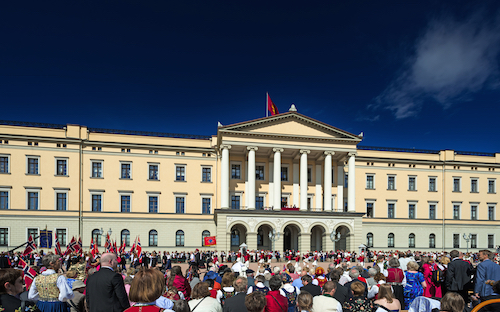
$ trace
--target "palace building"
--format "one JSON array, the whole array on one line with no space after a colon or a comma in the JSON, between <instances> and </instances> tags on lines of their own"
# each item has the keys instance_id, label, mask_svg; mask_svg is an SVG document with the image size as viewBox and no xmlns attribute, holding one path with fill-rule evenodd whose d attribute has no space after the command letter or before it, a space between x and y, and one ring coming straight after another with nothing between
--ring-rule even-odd
<instances>
[{"instance_id":1,"label":"palace building","mask_svg":"<svg viewBox=\"0 0 500 312\"><path fill-rule=\"evenodd\" d=\"M249 249L308 250L357 249L363 244L376 250L476 250L496 247L500 242L500 218L496 212L500 198L497 192L497 179L500 175L500 153L490 153L384 148L362 146L362 136L347 132L300 114L293 107L289 112L226 126L220 125L215 136L203 136L102 129L69 124L61 125L2 121L0 125L0 251L9 250L27 241L29 235L38 236L41 230L50 229L64 247L73 236L81 236L85 250L89 248L91 238L103 249L106 232L119 243L123 240L129 247L139 235L143 249L152 250L236 249L245 241ZM216 236L217 246L203 247L203 237Z\"/></svg>"}]
</instances>

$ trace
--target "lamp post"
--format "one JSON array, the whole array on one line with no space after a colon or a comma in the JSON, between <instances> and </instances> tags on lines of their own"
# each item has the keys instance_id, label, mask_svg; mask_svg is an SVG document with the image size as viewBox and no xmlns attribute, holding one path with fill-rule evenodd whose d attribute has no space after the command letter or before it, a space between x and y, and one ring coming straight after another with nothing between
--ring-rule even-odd
<instances>
[{"instance_id":1,"label":"lamp post","mask_svg":"<svg viewBox=\"0 0 500 312\"><path fill-rule=\"evenodd\" d=\"M269 238L272 242L273 256L273 260L275 257L275 243L280 237L280 233L275 230L277 229L273 229L273 230L269 232Z\"/></svg>"},{"instance_id":2,"label":"lamp post","mask_svg":"<svg viewBox=\"0 0 500 312\"><path fill-rule=\"evenodd\" d=\"M467 236L464 232L463 237L467 244L467 254L468 252L469 246L469 242L472 238L472 234L470 232Z\"/></svg>"},{"instance_id":3,"label":"lamp post","mask_svg":"<svg viewBox=\"0 0 500 312\"><path fill-rule=\"evenodd\" d=\"M340 241L341 239L341 233L339 232L338 231L336 235L335 232L336 231L332 231L330 235L330 238L333 243L334 241L334 249L336 249L336 243Z\"/></svg>"}]
</instances>

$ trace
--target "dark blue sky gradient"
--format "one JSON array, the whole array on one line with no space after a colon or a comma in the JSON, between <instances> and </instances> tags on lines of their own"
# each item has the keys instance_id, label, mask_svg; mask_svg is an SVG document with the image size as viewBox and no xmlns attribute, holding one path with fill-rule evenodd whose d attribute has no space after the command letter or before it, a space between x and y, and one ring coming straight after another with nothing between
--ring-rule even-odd
<instances>
[{"instance_id":1,"label":"dark blue sky gradient","mask_svg":"<svg viewBox=\"0 0 500 312\"><path fill-rule=\"evenodd\" d=\"M293 102L300 113L356 134L364 132L365 138L361 145L429 149L452 149L464 151L500 152L498 119L500 108L497 68L490 69L487 82L472 91L464 92L443 104L419 93L420 108L410 117L399 118L389 109L373 105L388 86L400 76L414 56L416 43L425 33L431 21L451 16L461 22L477 9L475 1L325 1L308 3L301 1L158 1L14 1L0 4L0 119L54 123L73 123L102 128L211 135L216 134L218 121L225 125L265 116L265 92L268 91L281 112L286 112ZM485 1L480 8L488 21L499 17L500 1Z\"/></svg>"}]
</instances>

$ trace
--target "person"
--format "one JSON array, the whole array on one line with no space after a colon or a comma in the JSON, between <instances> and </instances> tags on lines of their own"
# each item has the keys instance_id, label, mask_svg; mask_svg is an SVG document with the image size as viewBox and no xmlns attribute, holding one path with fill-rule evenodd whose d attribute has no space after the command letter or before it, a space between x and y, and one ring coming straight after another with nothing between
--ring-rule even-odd
<instances>
[{"instance_id":1,"label":"person","mask_svg":"<svg viewBox=\"0 0 500 312\"><path fill-rule=\"evenodd\" d=\"M234 274L231 272L226 272L223 276L221 284L221 290L218 291L217 295L217 299L224 307L225 301L226 299L231 297L235 295L235 290L233 286L233 283L235 279Z\"/></svg>"},{"instance_id":2,"label":"person","mask_svg":"<svg viewBox=\"0 0 500 312\"><path fill-rule=\"evenodd\" d=\"M377 283L377 284L372 286L369 291L368 294L368 299L376 298L374 299L377 300L378 298L379 286L386 283L386 277L382 274L384 273L377 273L374 277L374 278Z\"/></svg>"},{"instance_id":3,"label":"person","mask_svg":"<svg viewBox=\"0 0 500 312\"><path fill-rule=\"evenodd\" d=\"M194 289L194 286L200 282L199 273L197 271L193 271L192 273L191 271L191 278L192 276L190 283L191 290L192 289Z\"/></svg>"},{"instance_id":4,"label":"person","mask_svg":"<svg viewBox=\"0 0 500 312\"><path fill-rule=\"evenodd\" d=\"M384 307L393 312L397 312L401 311L401 307L400 303L395 297L392 291L392 287L391 286L386 284L379 285L378 299L374 301L374 303Z\"/></svg>"},{"instance_id":5,"label":"person","mask_svg":"<svg viewBox=\"0 0 500 312\"><path fill-rule=\"evenodd\" d=\"M436 297L441 299L442 295L441 285L437 282L435 283L432 279L432 275L434 271L438 270L437 264L435 263L433 258L429 257L423 257L422 262L423 262L422 267L424 278L427 286L424 290L423 295L428 298Z\"/></svg>"},{"instance_id":6,"label":"person","mask_svg":"<svg viewBox=\"0 0 500 312\"><path fill-rule=\"evenodd\" d=\"M407 265L408 271L406 271L406 284L404 288L404 299L405 309L408 310L410 305L416 297L423 295L424 288L428 287L427 286L423 274L420 272L418 272L419 266L415 261L410 261Z\"/></svg>"},{"instance_id":7,"label":"person","mask_svg":"<svg viewBox=\"0 0 500 312\"><path fill-rule=\"evenodd\" d=\"M260 275L255 278L255 280L256 284L253 286L249 286L248 289L247 294L249 294L253 292L258 291L263 292L265 296L266 295L270 289L266 286L264 284L265 280L265 276L264 275Z\"/></svg>"},{"instance_id":8,"label":"person","mask_svg":"<svg viewBox=\"0 0 500 312\"><path fill-rule=\"evenodd\" d=\"M222 308L220 303L215 299L210 296L210 292L208 288L208 283L204 282L200 282L193 288L192 293L192 299L188 302L189 308L190 306L191 311L195 311L218 312L222 312Z\"/></svg>"},{"instance_id":9,"label":"person","mask_svg":"<svg viewBox=\"0 0 500 312\"><path fill-rule=\"evenodd\" d=\"M233 284L236 294L233 296L227 299L224 305L223 312L243 312L247 310L245 306L245 298L247 293L248 283L248 279L240 275L234 282Z\"/></svg>"},{"instance_id":10,"label":"person","mask_svg":"<svg viewBox=\"0 0 500 312\"><path fill-rule=\"evenodd\" d=\"M347 288L339 283L339 280L342 273L342 269L337 269L333 271L330 274L331 281L335 283L336 285L336 289L334 294L334 298L342 305L347 299L349 297L348 290Z\"/></svg>"},{"instance_id":11,"label":"person","mask_svg":"<svg viewBox=\"0 0 500 312\"><path fill-rule=\"evenodd\" d=\"M181 267L179 266L173 266L171 272L169 280L168 278L167 287L169 288L173 286L174 287L183 294L184 298L184 299L189 300L189 298L191 294L191 288L189 283L185 277L183 276Z\"/></svg>"},{"instance_id":12,"label":"person","mask_svg":"<svg viewBox=\"0 0 500 312\"><path fill-rule=\"evenodd\" d=\"M286 298L287 298L288 304L288 311L291 312L295 312L296 308L296 303L297 297L300 293L301 292L299 288L294 286L292 286L292 278L286 273L282 273L284 274L281 274L283 284L280 290L280 294Z\"/></svg>"},{"instance_id":13,"label":"person","mask_svg":"<svg viewBox=\"0 0 500 312\"><path fill-rule=\"evenodd\" d=\"M81 281L77 280L72 284L72 288L74 296L73 299L68 300L68 304L70 307L70 312L85 312L85 296L84 294L86 285Z\"/></svg>"},{"instance_id":14,"label":"person","mask_svg":"<svg viewBox=\"0 0 500 312\"><path fill-rule=\"evenodd\" d=\"M483 298L483 301L485 301L493 299L500 299L500 279L499 281L495 282L493 286L492 285L493 293L493 294L489 296ZM500 303L493 303L484 307L479 311L483 312L487 312L500 311Z\"/></svg>"},{"instance_id":15,"label":"person","mask_svg":"<svg viewBox=\"0 0 500 312\"><path fill-rule=\"evenodd\" d=\"M368 274L369 276L370 277L366 278L367 285L369 289L370 288L375 285L377 284L377 283L374 278L374 277L377 273L377 271L374 267L368 269Z\"/></svg>"},{"instance_id":16,"label":"person","mask_svg":"<svg viewBox=\"0 0 500 312\"><path fill-rule=\"evenodd\" d=\"M404 306L404 292L403 287L406 282L405 279L405 275L403 271L399 268L400 266L399 260L394 257L389 260L388 265L389 267L384 274L386 277L386 282L392 286L393 292L397 300L399 300L402 307Z\"/></svg>"},{"instance_id":17,"label":"person","mask_svg":"<svg viewBox=\"0 0 500 312\"><path fill-rule=\"evenodd\" d=\"M104 253L101 257L100 261L101 265L99 271L89 276L87 280L86 297L87 307L90 312L107 312L109 311L120 312L130 307L129 301L127 295L124 285L123 277L118 273L116 271L118 263L116 255L112 253ZM138 272L134 277L133 284L138 274ZM131 298L130 301L137 302Z\"/></svg>"},{"instance_id":18,"label":"person","mask_svg":"<svg viewBox=\"0 0 500 312\"><path fill-rule=\"evenodd\" d=\"M312 284L312 277L308 275L306 275L301 277L303 285L305 285L301 288L300 292L305 291L312 295L314 297L320 295L321 295L321 287L317 285Z\"/></svg>"},{"instance_id":19,"label":"person","mask_svg":"<svg viewBox=\"0 0 500 312\"><path fill-rule=\"evenodd\" d=\"M24 286L23 271L11 268L7 268L3 269L0 269L0 311L10 312L19 311L25 311L26 309L30 309L27 311L39 311L36 307L34 303L30 301L26 301L23 303L19 296L23 291ZM21 309L24 303L25 309Z\"/></svg>"},{"instance_id":20,"label":"person","mask_svg":"<svg viewBox=\"0 0 500 312\"><path fill-rule=\"evenodd\" d=\"M479 250L479 260L482 262L478 264L476 274L476 278L474 290L475 296L479 298L482 302L485 297L492 295L493 293L492 285L490 285L489 281L496 281L500 280L500 266L489 259L493 254L488 250Z\"/></svg>"},{"instance_id":21,"label":"person","mask_svg":"<svg viewBox=\"0 0 500 312\"><path fill-rule=\"evenodd\" d=\"M323 287L323 294L319 296L313 297L313 311L327 311L342 312L342 306L334 297L336 290L337 285L331 281L327 281Z\"/></svg>"},{"instance_id":22,"label":"person","mask_svg":"<svg viewBox=\"0 0 500 312\"><path fill-rule=\"evenodd\" d=\"M364 287L364 296L366 297L368 294L368 288L366 283L360 280L359 279L359 272L358 270L354 268L349 271L349 276L351 277L351 281L345 284L345 286L347 289L349 293L349 298L353 297L353 295L352 288L349 286L353 284L351 283L357 282L361 282Z\"/></svg>"},{"instance_id":23,"label":"person","mask_svg":"<svg viewBox=\"0 0 500 312\"><path fill-rule=\"evenodd\" d=\"M245 306L248 312L264 312L267 305L267 301L266 296L264 293L260 292L254 292L250 294L248 294L245 298Z\"/></svg>"},{"instance_id":24,"label":"person","mask_svg":"<svg viewBox=\"0 0 500 312\"><path fill-rule=\"evenodd\" d=\"M282 283L281 275L278 274L271 277L269 281L270 288L271 290L267 293L266 297L267 303L265 309L266 312L284 312L288 311L288 299L281 295L280 290Z\"/></svg>"},{"instance_id":25,"label":"person","mask_svg":"<svg viewBox=\"0 0 500 312\"><path fill-rule=\"evenodd\" d=\"M350 285L353 296L344 303L342 307L343 311L349 312L368 311L372 311L374 308L373 301L367 299L365 293L365 286L362 282L356 281Z\"/></svg>"},{"instance_id":26,"label":"person","mask_svg":"<svg viewBox=\"0 0 500 312\"><path fill-rule=\"evenodd\" d=\"M460 294L455 292L447 292L443 297L440 302L441 306L439 311L448 312L461 312L463 311L465 306L465 302ZM482 308L481 311L483 311Z\"/></svg>"},{"instance_id":27,"label":"person","mask_svg":"<svg viewBox=\"0 0 500 312\"><path fill-rule=\"evenodd\" d=\"M466 286L471 280L471 276L473 271L473 267L470 263L463 260L463 254L457 250L452 250L450 253L451 261L448 265L446 272L445 284L448 291L456 292L461 295L464 300L464 302L468 302L468 290Z\"/></svg>"},{"instance_id":28,"label":"person","mask_svg":"<svg viewBox=\"0 0 500 312\"><path fill-rule=\"evenodd\" d=\"M135 302L133 306L126 309L125 312L153 312L160 311L162 307L156 306L155 301L163 294L164 284L163 274L159 271L154 269L142 269L135 275L130 288L130 301ZM91 288L88 284L87 291Z\"/></svg>"},{"instance_id":29,"label":"person","mask_svg":"<svg viewBox=\"0 0 500 312\"><path fill-rule=\"evenodd\" d=\"M301 312L312 312L313 302L313 297L310 293L306 292L302 292L298 297L297 299L297 303L298 311Z\"/></svg>"},{"instance_id":30,"label":"person","mask_svg":"<svg viewBox=\"0 0 500 312\"><path fill-rule=\"evenodd\" d=\"M43 312L58 312L67 311L68 307L66 301L73 298L74 295L72 290L69 286L64 276L57 273L61 267L62 261L58 255L53 254L49 254L42 257L42 263L47 269L35 278L29 290L28 297L31 300L37 300L37 307Z\"/></svg>"},{"instance_id":31,"label":"person","mask_svg":"<svg viewBox=\"0 0 500 312\"><path fill-rule=\"evenodd\" d=\"M175 301L172 310L176 312L191 312L191 310L189 306L187 301L182 299L178 299L180 300Z\"/></svg>"}]
</instances>

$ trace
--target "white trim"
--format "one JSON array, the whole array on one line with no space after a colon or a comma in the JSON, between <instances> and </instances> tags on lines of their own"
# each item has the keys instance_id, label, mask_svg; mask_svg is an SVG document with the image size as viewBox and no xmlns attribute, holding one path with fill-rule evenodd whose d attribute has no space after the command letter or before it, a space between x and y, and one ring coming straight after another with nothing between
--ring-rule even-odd
<instances>
[{"instance_id":1,"label":"white trim","mask_svg":"<svg viewBox=\"0 0 500 312\"><path fill-rule=\"evenodd\" d=\"M435 192L439 191L438 190L438 186L437 182L438 182L437 176L428 176L428 191ZM430 190L430 183L431 179L434 179L435 189L436 190Z\"/></svg>"},{"instance_id":2,"label":"white trim","mask_svg":"<svg viewBox=\"0 0 500 312\"><path fill-rule=\"evenodd\" d=\"M148 162L147 173L147 180L150 181L160 181L160 163L158 162ZM155 179L151 179L150 174L150 166L157 166L157 178Z\"/></svg>"},{"instance_id":3,"label":"white trim","mask_svg":"<svg viewBox=\"0 0 500 312\"><path fill-rule=\"evenodd\" d=\"M184 210L183 214L187 213L187 193L175 193L174 191L174 213L177 213L177 208L176 206L177 202L177 198L183 198L184 200Z\"/></svg>"},{"instance_id":4,"label":"white trim","mask_svg":"<svg viewBox=\"0 0 500 312\"><path fill-rule=\"evenodd\" d=\"M66 200L65 207L66 209L60 211L66 211L70 209L68 209L69 197L69 189L62 189L56 188L58 189L54 189L54 210L58 211L57 210L57 205L58 201L57 194L62 193L66 194Z\"/></svg>"},{"instance_id":5,"label":"white trim","mask_svg":"<svg viewBox=\"0 0 500 312\"><path fill-rule=\"evenodd\" d=\"M174 181L177 182L187 182L187 165L185 164L175 164L174 177ZM177 168L184 168L184 173L183 178L185 179L181 180L178 180L177 177Z\"/></svg>"},{"instance_id":6,"label":"white trim","mask_svg":"<svg viewBox=\"0 0 500 312\"><path fill-rule=\"evenodd\" d=\"M370 190L374 190L376 189L375 184L375 175L377 174L373 173L366 173L365 176L365 189ZM370 175L373 179L372 184L372 188L368 188L368 178Z\"/></svg>"},{"instance_id":7,"label":"white trim","mask_svg":"<svg viewBox=\"0 0 500 312\"><path fill-rule=\"evenodd\" d=\"M10 174L11 172L11 155L9 154L0 154L0 157L6 157L7 159L7 165L6 172L4 172L0 173L1 174Z\"/></svg>"},{"instance_id":8,"label":"white trim","mask_svg":"<svg viewBox=\"0 0 500 312\"><path fill-rule=\"evenodd\" d=\"M201 183L209 183L213 182L213 166L211 165L201 165L201 177L200 179ZM210 169L210 177L209 181L203 181L203 169Z\"/></svg>"},{"instance_id":9,"label":"white trim","mask_svg":"<svg viewBox=\"0 0 500 312\"><path fill-rule=\"evenodd\" d=\"M119 195L119 212L122 213L129 213L133 212L132 208L133 208L132 202L133 192L134 191L118 191ZM122 196L129 196L130 198L130 207L129 212L123 212L122 209Z\"/></svg>"},{"instance_id":10,"label":"white trim","mask_svg":"<svg viewBox=\"0 0 500 312\"><path fill-rule=\"evenodd\" d=\"M487 181L487 193L490 194L496 194L497 192L497 187L496 178L488 178ZM493 181L493 193L489 192L489 185L490 181ZM2 156L1 154L0 156Z\"/></svg>"},{"instance_id":11,"label":"white trim","mask_svg":"<svg viewBox=\"0 0 500 312\"><path fill-rule=\"evenodd\" d=\"M213 212L213 198L212 200L213 195L211 194L200 194L200 213L203 214L203 199L207 199L206 198L210 199L210 214L214 213Z\"/></svg>"},{"instance_id":12,"label":"white trim","mask_svg":"<svg viewBox=\"0 0 500 312\"><path fill-rule=\"evenodd\" d=\"M25 206L26 210L30 210L29 207L29 194L30 192L34 193L38 193L37 202L37 209L34 210L41 210L41 191L40 193L41 187L32 187L34 188L29 187L25 187L26 197L26 204Z\"/></svg>"},{"instance_id":13,"label":"white trim","mask_svg":"<svg viewBox=\"0 0 500 312\"><path fill-rule=\"evenodd\" d=\"M460 202L452 201L452 211L451 209L452 215L452 220L462 220L462 202ZM459 206L458 219L454 219L454 206L457 205Z\"/></svg>"},{"instance_id":14,"label":"white trim","mask_svg":"<svg viewBox=\"0 0 500 312\"><path fill-rule=\"evenodd\" d=\"M54 159L54 175L58 177L68 177L69 175L69 158L67 157L61 157L55 156ZM58 166L57 162L60 161L58 160L65 161L65 169L66 173L65 175L61 174L58 174Z\"/></svg>"},{"instance_id":15,"label":"white trim","mask_svg":"<svg viewBox=\"0 0 500 312\"><path fill-rule=\"evenodd\" d=\"M69 228L61 227L57 227L52 230L54 231L53 233L56 238L57 236L57 230L65 230L65 242L64 246L60 241L61 247L66 247L68 244L68 238ZM53 246L55 249L55 238L53 242Z\"/></svg>"},{"instance_id":16,"label":"white trim","mask_svg":"<svg viewBox=\"0 0 500 312\"><path fill-rule=\"evenodd\" d=\"M412 219L417 219L417 207L418 201L416 200L407 200L408 208L408 217L410 220L409 210L410 212L409 208L410 210L410 205L414 205L414 218Z\"/></svg>"},{"instance_id":17,"label":"white trim","mask_svg":"<svg viewBox=\"0 0 500 312\"><path fill-rule=\"evenodd\" d=\"M33 227L26 226L25 229L25 241L27 242L29 239L28 230L31 229L37 229L37 234L39 237L40 233L40 228L35 226ZM35 240L35 241L38 248L40 247L39 244L39 238L35 239L35 237L32 238Z\"/></svg>"},{"instance_id":18,"label":"white trim","mask_svg":"<svg viewBox=\"0 0 500 312\"><path fill-rule=\"evenodd\" d=\"M470 193L478 193L480 192L479 187L479 178L477 177L471 177L470 180ZM475 181L476 181L476 191L472 191L472 182Z\"/></svg>"},{"instance_id":19,"label":"white trim","mask_svg":"<svg viewBox=\"0 0 500 312\"><path fill-rule=\"evenodd\" d=\"M396 218L396 214L397 208L396 203L397 205L397 200L389 199L386 200L387 204L387 218L391 218L389 216L389 205L392 204L394 205L394 209L393 213L394 213L393 217L390 219L392 219Z\"/></svg>"},{"instance_id":20,"label":"white trim","mask_svg":"<svg viewBox=\"0 0 500 312\"><path fill-rule=\"evenodd\" d=\"M90 196L90 212L103 212L104 202L104 190L101 191L97 190L89 190ZM93 211L92 208L93 203L92 199L92 195L100 195L101 197L101 210L99 211Z\"/></svg>"},{"instance_id":21,"label":"white trim","mask_svg":"<svg viewBox=\"0 0 500 312\"><path fill-rule=\"evenodd\" d=\"M104 160L95 160L91 159L91 164L90 168L91 172L90 174L90 178L104 178L104 168L103 164ZM100 163L101 165L101 172L100 176L96 177L93 177L93 163ZM120 171L120 176L121 174L121 169Z\"/></svg>"},{"instance_id":22,"label":"white trim","mask_svg":"<svg viewBox=\"0 0 500 312\"><path fill-rule=\"evenodd\" d=\"M469 202L470 210L469 209L470 216L470 220L475 221L479 220L479 202ZM476 218L474 219L472 219L472 207L475 206L476 208Z\"/></svg>"},{"instance_id":23,"label":"white trim","mask_svg":"<svg viewBox=\"0 0 500 312\"><path fill-rule=\"evenodd\" d=\"M453 176L452 179L452 189L451 191L453 192L462 192L462 177L460 176ZM454 186L455 179L458 179L459 181L459 189L456 191L455 191Z\"/></svg>"},{"instance_id":24,"label":"white trim","mask_svg":"<svg viewBox=\"0 0 500 312\"><path fill-rule=\"evenodd\" d=\"M13 187L0 187L0 192L7 192L7 207L4 209L7 210L11 209L11 188Z\"/></svg>"},{"instance_id":25,"label":"white trim","mask_svg":"<svg viewBox=\"0 0 500 312\"><path fill-rule=\"evenodd\" d=\"M41 157L40 156L32 155L26 155L26 161L25 159L26 164L26 168L25 173L28 175L41 175L41 165L40 161ZM29 159L32 158L37 159L37 173L29 173Z\"/></svg>"},{"instance_id":26,"label":"white trim","mask_svg":"<svg viewBox=\"0 0 500 312\"><path fill-rule=\"evenodd\" d=\"M408 191L417 191L418 190L417 185L417 175L408 175ZM413 178L414 178L414 189L412 190L410 188L410 179Z\"/></svg>"},{"instance_id":27,"label":"white trim","mask_svg":"<svg viewBox=\"0 0 500 312\"><path fill-rule=\"evenodd\" d=\"M387 190L397 190L397 175L395 174L387 174ZM394 188L389 188L389 178L392 177L394 178Z\"/></svg>"},{"instance_id":28,"label":"white trim","mask_svg":"<svg viewBox=\"0 0 500 312\"><path fill-rule=\"evenodd\" d=\"M2 248L4 248L12 245L10 244L11 238L11 230L10 226L5 226L7 227L0 227L3 228L7 229L7 245L0 246Z\"/></svg>"},{"instance_id":29,"label":"white trim","mask_svg":"<svg viewBox=\"0 0 500 312\"><path fill-rule=\"evenodd\" d=\"M155 213L159 213L160 211L160 192L146 192L147 194L147 208L148 213L153 213L151 212L150 211L150 198L152 197L156 197L157 199L157 212Z\"/></svg>"},{"instance_id":30,"label":"white trim","mask_svg":"<svg viewBox=\"0 0 500 312\"><path fill-rule=\"evenodd\" d=\"M489 216L489 208L492 207L493 207L493 220L496 220L496 203L487 203L487 217L488 219L486 220L490 221Z\"/></svg>"},{"instance_id":31,"label":"white trim","mask_svg":"<svg viewBox=\"0 0 500 312\"><path fill-rule=\"evenodd\" d=\"M119 174L119 178L121 179L128 180L132 180L133 178L133 162L131 161L122 161L120 160ZM126 178L122 177L122 167L124 164L128 164L130 165L130 169L129 178Z\"/></svg>"}]
</instances>

